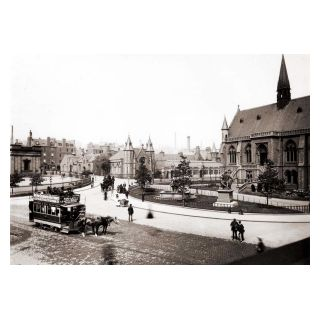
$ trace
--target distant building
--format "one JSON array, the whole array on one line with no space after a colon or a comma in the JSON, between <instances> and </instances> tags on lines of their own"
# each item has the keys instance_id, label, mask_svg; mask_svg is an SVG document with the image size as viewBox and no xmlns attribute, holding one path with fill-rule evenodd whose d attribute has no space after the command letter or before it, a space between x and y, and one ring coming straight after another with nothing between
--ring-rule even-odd
<instances>
[{"instance_id":1,"label":"distant building","mask_svg":"<svg viewBox=\"0 0 320 320\"><path fill-rule=\"evenodd\" d=\"M188 148L190 151L187 150L179 153L171 154L166 154L162 151L155 156L156 166L156 170L160 171L162 178L171 178L175 169L181 161L181 155L186 156L189 165L192 173L192 177L197 178L219 178L222 173L220 160L218 151L216 149L214 143L212 149L208 147L202 151L198 145L193 152L191 151L188 144Z\"/></svg>"},{"instance_id":2,"label":"distant building","mask_svg":"<svg viewBox=\"0 0 320 320\"><path fill-rule=\"evenodd\" d=\"M285 179L287 188L302 189L306 190L309 189L310 177L310 96L291 99L291 90L284 57L282 56L280 72L277 89L277 102L263 106L240 111L239 108L229 127L225 118L222 128L222 142L220 150L222 162L226 171L228 171L241 182L255 180L264 169L264 165L267 159L272 160L279 173L280 177Z\"/></svg>"},{"instance_id":3,"label":"distant building","mask_svg":"<svg viewBox=\"0 0 320 320\"><path fill-rule=\"evenodd\" d=\"M31 130L29 134L27 146L25 146L20 143L15 144L11 144L10 148L10 152L11 168L10 170L11 174L16 173L28 175L29 174L39 173L41 164L41 148L37 146L32 146L31 144L32 134ZM11 142L13 142L13 133L12 135Z\"/></svg>"},{"instance_id":4,"label":"distant building","mask_svg":"<svg viewBox=\"0 0 320 320\"><path fill-rule=\"evenodd\" d=\"M77 150L76 149L75 140L65 140L67 139L58 140L54 138L47 137L46 139L40 139L42 138L34 139L31 138L31 144L34 146L40 146L42 151L41 158L41 166L42 170L55 170L60 171L61 167L61 162L65 155L71 155L76 154Z\"/></svg>"},{"instance_id":5,"label":"distant building","mask_svg":"<svg viewBox=\"0 0 320 320\"><path fill-rule=\"evenodd\" d=\"M150 136L145 148L142 144L140 148L134 148L131 141L129 136L123 150L118 151L117 153L110 157L110 161L111 169L110 173L112 176L124 178L134 178L134 177L139 166L139 162L141 158L145 158L145 163L149 170L154 174L155 166L155 154Z\"/></svg>"}]
</instances>

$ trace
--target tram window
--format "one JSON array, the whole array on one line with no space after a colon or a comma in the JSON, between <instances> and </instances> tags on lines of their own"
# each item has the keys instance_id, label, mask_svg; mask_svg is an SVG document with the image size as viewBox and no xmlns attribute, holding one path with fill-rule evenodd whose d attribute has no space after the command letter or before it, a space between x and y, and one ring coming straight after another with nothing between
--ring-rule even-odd
<instances>
[{"instance_id":1,"label":"tram window","mask_svg":"<svg viewBox=\"0 0 320 320\"><path fill-rule=\"evenodd\" d=\"M59 216L60 214L60 208L56 208L56 215Z\"/></svg>"},{"instance_id":2,"label":"tram window","mask_svg":"<svg viewBox=\"0 0 320 320\"><path fill-rule=\"evenodd\" d=\"M51 209L50 205L49 207L48 205L47 212L50 216L52 214Z\"/></svg>"},{"instance_id":3,"label":"tram window","mask_svg":"<svg viewBox=\"0 0 320 320\"><path fill-rule=\"evenodd\" d=\"M42 204L41 207L41 213L45 213L45 205Z\"/></svg>"},{"instance_id":4,"label":"tram window","mask_svg":"<svg viewBox=\"0 0 320 320\"><path fill-rule=\"evenodd\" d=\"M56 214L56 207L51 207L51 214L55 216Z\"/></svg>"}]
</instances>

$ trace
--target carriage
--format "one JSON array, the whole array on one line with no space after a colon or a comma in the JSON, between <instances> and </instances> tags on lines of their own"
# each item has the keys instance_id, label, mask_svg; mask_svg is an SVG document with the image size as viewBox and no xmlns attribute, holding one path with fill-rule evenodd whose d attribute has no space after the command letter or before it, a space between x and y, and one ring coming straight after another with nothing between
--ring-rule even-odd
<instances>
[{"instance_id":1,"label":"carriage","mask_svg":"<svg viewBox=\"0 0 320 320\"><path fill-rule=\"evenodd\" d=\"M78 194L62 193L58 195L35 193L29 202L29 221L34 223L38 226L49 228L55 231L60 231L64 233L79 231L79 223L80 219L84 218L86 209L85 205L80 203L80 195Z\"/></svg>"}]
</instances>

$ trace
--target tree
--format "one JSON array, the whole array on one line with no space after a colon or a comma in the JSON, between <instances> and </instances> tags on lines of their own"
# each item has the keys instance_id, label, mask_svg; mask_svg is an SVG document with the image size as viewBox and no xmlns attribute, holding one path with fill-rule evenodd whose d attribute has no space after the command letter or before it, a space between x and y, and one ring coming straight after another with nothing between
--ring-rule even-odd
<instances>
[{"instance_id":1,"label":"tree","mask_svg":"<svg viewBox=\"0 0 320 320\"><path fill-rule=\"evenodd\" d=\"M40 175L42 174L36 173L31 177L31 180L30 185L35 186L40 185L44 180L44 178Z\"/></svg>"},{"instance_id":2,"label":"tree","mask_svg":"<svg viewBox=\"0 0 320 320\"><path fill-rule=\"evenodd\" d=\"M149 184L152 180L152 178L150 170L146 167L145 163L145 159L143 156L139 161L139 167L137 171L136 172L135 178L140 187L143 189L145 188L146 182L149 182Z\"/></svg>"},{"instance_id":3,"label":"tree","mask_svg":"<svg viewBox=\"0 0 320 320\"><path fill-rule=\"evenodd\" d=\"M258 185L260 185L261 189L261 193L265 195L267 199L267 206L268 204L269 198L271 197L273 193L278 192L282 192L284 189L284 179L279 179L277 170L273 168L273 164L274 164L271 160L267 160L265 165L265 169L263 173L258 176Z\"/></svg>"},{"instance_id":4,"label":"tree","mask_svg":"<svg viewBox=\"0 0 320 320\"><path fill-rule=\"evenodd\" d=\"M187 191L187 187L189 188L191 184L191 177L192 175L189 163L189 161L185 160L188 158L185 156L181 155L181 160L179 164L173 173L173 177L171 181L171 187L175 190L183 194L182 195L183 205L185 205L185 192Z\"/></svg>"},{"instance_id":5,"label":"tree","mask_svg":"<svg viewBox=\"0 0 320 320\"><path fill-rule=\"evenodd\" d=\"M24 180L21 174L20 174L16 172L10 175L10 187L15 187L19 182L24 181Z\"/></svg>"},{"instance_id":6,"label":"tree","mask_svg":"<svg viewBox=\"0 0 320 320\"><path fill-rule=\"evenodd\" d=\"M93 162L93 173L97 175L106 175L110 173L111 165L109 159L109 155L102 154L102 155L97 156Z\"/></svg>"}]
</instances>

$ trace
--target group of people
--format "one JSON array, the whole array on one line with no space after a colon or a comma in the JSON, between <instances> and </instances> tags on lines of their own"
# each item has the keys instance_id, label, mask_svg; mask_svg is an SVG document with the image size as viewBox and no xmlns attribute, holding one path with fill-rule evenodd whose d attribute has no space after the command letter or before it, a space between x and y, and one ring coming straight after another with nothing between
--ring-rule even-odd
<instances>
[{"instance_id":1,"label":"group of people","mask_svg":"<svg viewBox=\"0 0 320 320\"><path fill-rule=\"evenodd\" d=\"M234 218L230 225L231 227L232 235L232 239L235 240L244 241L244 235L245 229L243 225L240 220L238 221L235 219Z\"/></svg>"},{"instance_id":2,"label":"group of people","mask_svg":"<svg viewBox=\"0 0 320 320\"><path fill-rule=\"evenodd\" d=\"M120 194L125 194L128 199L129 189L129 185L127 189L126 184L127 183L124 183L117 186L117 192Z\"/></svg>"},{"instance_id":3,"label":"group of people","mask_svg":"<svg viewBox=\"0 0 320 320\"><path fill-rule=\"evenodd\" d=\"M65 189L63 186L59 188L57 187L53 187L49 186L47 187L47 191L46 193L51 195L68 196L73 196L74 194L73 190L70 188Z\"/></svg>"}]
</instances>

